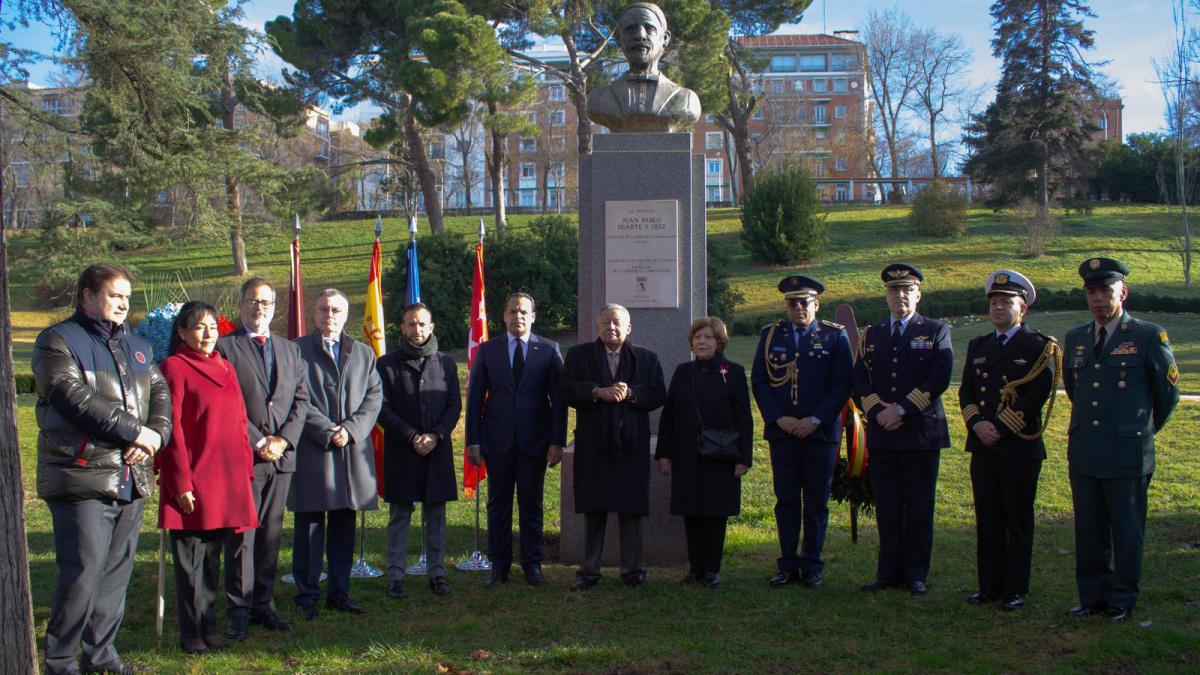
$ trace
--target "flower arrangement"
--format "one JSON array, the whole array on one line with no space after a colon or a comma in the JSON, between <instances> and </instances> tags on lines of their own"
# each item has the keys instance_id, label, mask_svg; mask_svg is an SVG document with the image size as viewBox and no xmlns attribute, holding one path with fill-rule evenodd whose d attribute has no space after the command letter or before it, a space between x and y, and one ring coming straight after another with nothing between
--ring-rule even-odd
<instances>
[{"instance_id":1,"label":"flower arrangement","mask_svg":"<svg viewBox=\"0 0 1200 675\"><path fill-rule=\"evenodd\" d=\"M148 311L144 319L133 329L133 333L140 336L149 342L153 351L155 362L160 363L170 355L168 351L172 331L175 319L184 303L169 302ZM223 336L236 331L236 326L227 318L223 315L217 316L218 334Z\"/></svg>"}]
</instances>

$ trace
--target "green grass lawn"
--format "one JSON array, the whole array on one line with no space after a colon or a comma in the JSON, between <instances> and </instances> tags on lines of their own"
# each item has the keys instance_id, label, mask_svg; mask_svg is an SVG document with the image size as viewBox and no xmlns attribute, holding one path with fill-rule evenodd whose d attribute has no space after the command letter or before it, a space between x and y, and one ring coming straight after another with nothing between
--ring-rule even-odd
<instances>
[{"instance_id":1,"label":"green grass lawn","mask_svg":"<svg viewBox=\"0 0 1200 675\"><path fill-rule=\"evenodd\" d=\"M174 605L169 582L166 638L153 635L157 504L149 505L119 646L125 658L153 671L384 672L677 672L914 671L1195 671L1200 656L1200 460L1193 449L1200 432L1200 403L1184 403L1159 439L1159 468L1152 485L1142 596L1135 625L1113 626L1097 620L1071 620L1064 613L1075 601L1070 497L1065 464L1065 431L1070 405L1061 398L1048 431L1049 455L1040 482L1032 593L1027 608L1011 615L965 605L964 598L975 589L973 514L966 458L953 387L946 396L954 447L942 454L931 593L918 601L898 592L867 597L856 588L873 577L877 540L872 518L860 518L861 541L850 543L848 507L833 506L826 550L826 584L814 592L766 588L777 554L769 463L765 443L758 441L755 466L745 480L742 514L731 522L721 589L711 592L676 587L684 569L654 569L648 587L630 593L609 576L593 593L568 594L573 568L548 564L549 587L535 590L517 582L491 592L482 589L483 576L451 571L454 596L438 599L412 580L409 600L387 599L383 580L355 581L353 594L369 611L360 618L324 613L316 623L301 623L292 608L288 585L278 585L277 602L296 628L288 635L258 633L226 654L186 659L175 645ZM837 303L881 295L878 271L899 258L923 267L930 290L979 288L990 269L1006 265L1026 272L1043 290L1077 287L1076 266L1086 257L1111 254L1132 264L1131 290L1193 298L1196 290L1184 290L1165 207L1102 206L1087 218L1067 219L1041 259L1016 260L1017 240L1004 216L974 208L966 237L950 240L916 238L906 225L907 207L839 207L829 215L830 246L820 258L802 268L828 284L821 317L832 318ZM304 273L307 289L339 286L351 296L353 314L361 311L374 221L307 224L303 235ZM19 421L35 616L42 639L55 575L49 512L34 496L36 427L31 396L20 397ZM161 285L176 271L208 281L208 291L232 287L226 243L214 241L129 253L118 258ZM787 270L753 265L739 242L737 213L729 209L709 212L710 238L729 246L733 286L747 297L738 312L783 316L775 283ZM31 298L36 269L13 277L14 356L18 372L28 372L30 347L38 331L65 313L37 307ZM1185 393L1200 393L1200 323L1193 315L1137 314L1167 328L1181 365ZM251 269L286 285L289 231L247 242ZM449 553L458 558L473 549L471 503L459 502L449 508ZM1088 318L1082 307L1078 312L1032 313L1029 325L1058 338ZM991 328L977 317L953 318L957 381L967 340ZM552 540L559 531L559 472L552 469L546 481L546 529ZM385 514L368 514L368 559L383 565ZM408 235L403 222L388 219L384 229L385 273ZM728 354L748 367L757 339L752 336L736 336ZM462 237L474 232L478 218L449 218L448 229ZM290 528L283 552L282 571L290 569ZM37 256L21 239L17 233L17 251ZM456 453L462 450L461 425L454 438Z\"/></svg>"},{"instance_id":2,"label":"green grass lawn","mask_svg":"<svg viewBox=\"0 0 1200 675\"><path fill-rule=\"evenodd\" d=\"M757 672L892 670L1044 671L1048 670L1171 671L1193 669L1200 654L1200 544L1200 463L1193 446L1200 429L1200 404L1184 403L1159 439L1159 470L1152 485L1142 596L1135 625L1111 626L1101 620L1073 620L1064 613L1075 601L1070 493L1066 478L1064 435L1069 406L1062 402L1049 429L1050 449L1040 482L1031 603L1014 615L965 605L964 598L975 589L973 513L961 425L951 423L954 448L944 452L938 488L934 560L928 597L916 600L903 593L863 594L856 588L873 577L877 540L872 518L860 518L860 543L850 542L848 507L834 505L826 550L826 583L816 591L766 588L777 555L769 463L764 442L757 442L756 464L745 480L742 514L731 521L721 588L715 591L684 589L675 585L685 569L651 569L651 584L635 592L619 586L611 569L599 588L583 595L567 592L575 568L548 563L548 587L533 590L518 580L494 591L482 589L483 575L449 571L455 594L442 600L410 578L408 600L389 600L384 580L355 580L351 593L369 612L358 618L324 612L316 622L302 622L292 607L288 584L277 585L276 602L295 627L290 635L253 632L250 640L223 654L188 658L177 649L170 578L165 638L154 636L156 503L149 504L119 646L124 658L155 671L432 672L443 667L454 671ZM42 640L55 576L48 510L34 497L34 425L31 396L21 397L20 410L35 618ZM449 553L454 560L472 550L472 504L460 501L449 506ZM372 565L384 565L385 512L368 514L367 556ZM552 469L546 483L546 530L551 540L559 532L559 472ZM285 536L281 573L290 569L290 527ZM461 448L461 424L454 445Z\"/></svg>"}]
</instances>

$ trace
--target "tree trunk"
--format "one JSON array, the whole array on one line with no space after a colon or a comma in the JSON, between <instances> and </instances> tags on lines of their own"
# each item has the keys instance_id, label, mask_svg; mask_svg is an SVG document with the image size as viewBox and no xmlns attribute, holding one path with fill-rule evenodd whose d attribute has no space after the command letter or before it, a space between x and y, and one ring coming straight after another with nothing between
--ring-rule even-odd
<instances>
[{"instance_id":1,"label":"tree trunk","mask_svg":"<svg viewBox=\"0 0 1200 675\"><path fill-rule=\"evenodd\" d=\"M938 155L938 150L936 140L936 124L935 119L932 115L929 119L929 133L930 149L932 177L936 179L940 177L940 167Z\"/></svg>"},{"instance_id":2,"label":"tree trunk","mask_svg":"<svg viewBox=\"0 0 1200 675\"><path fill-rule=\"evenodd\" d=\"M740 191L738 187L737 173L740 169L740 164L737 160L734 145L729 134L724 134L723 142L725 147L726 162L730 185L730 196L732 203L740 204Z\"/></svg>"},{"instance_id":3,"label":"tree trunk","mask_svg":"<svg viewBox=\"0 0 1200 675\"><path fill-rule=\"evenodd\" d=\"M505 176L504 169L506 158L504 135L491 130L491 152L489 158L488 165L493 203L494 224L497 235L502 235L507 226L506 215L506 203ZM496 104L489 104L489 111L493 116L496 111Z\"/></svg>"},{"instance_id":4,"label":"tree trunk","mask_svg":"<svg viewBox=\"0 0 1200 675\"><path fill-rule=\"evenodd\" d=\"M411 111L411 97L407 97L410 103L410 109L405 112L405 130L410 161L414 167L425 203L425 209L432 233L441 235L445 233L441 203L437 192L435 179L421 138Z\"/></svg>"},{"instance_id":5,"label":"tree trunk","mask_svg":"<svg viewBox=\"0 0 1200 675\"><path fill-rule=\"evenodd\" d=\"M567 87L577 113L577 146L579 156L590 155L592 151L592 124L588 116L586 77L580 64L577 47L572 33L568 31L561 34L570 58L570 69L572 86Z\"/></svg>"},{"instance_id":6,"label":"tree trunk","mask_svg":"<svg viewBox=\"0 0 1200 675\"><path fill-rule=\"evenodd\" d=\"M12 353L12 334L10 292L7 261L7 222L0 208L0 522L5 524L0 540L0 622L0 639L5 646L0 652L0 673L36 673L38 669L37 652L35 644L24 508L24 492L21 471L21 454L16 421L16 391ZM0 204L4 203L3 181L0 181ZM0 129L3 128L3 107L0 105ZM0 166L4 163L0 146Z\"/></svg>"},{"instance_id":7,"label":"tree trunk","mask_svg":"<svg viewBox=\"0 0 1200 675\"><path fill-rule=\"evenodd\" d=\"M1185 288L1190 289L1191 245L1191 235L1187 212L1188 201L1185 184L1185 154L1182 135L1183 114L1182 116L1183 103L1179 102L1177 106L1181 111L1175 149L1176 159L1176 179L1179 202L1181 207L1181 227L1182 249L1181 254L1183 266Z\"/></svg>"},{"instance_id":8,"label":"tree trunk","mask_svg":"<svg viewBox=\"0 0 1200 675\"><path fill-rule=\"evenodd\" d=\"M543 166L542 173L541 206L541 212L544 214L548 212L549 204L548 196L549 190L548 180L550 172L549 164L548 163Z\"/></svg>"},{"instance_id":9,"label":"tree trunk","mask_svg":"<svg viewBox=\"0 0 1200 675\"><path fill-rule=\"evenodd\" d=\"M226 195L227 213L230 219L230 236L232 260L232 271L235 276L245 276L248 272L248 265L245 252L245 246L242 234L243 221L238 177L228 174L225 179L226 185ZM222 98L222 126L229 131L234 130L237 102L234 91L231 68L226 67L223 77Z\"/></svg>"},{"instance_id":10,"label":"tree trunk","mask_svg":"<svg viewBox=\"0 0 1200 675\"><path fill-rule=\"evenodd\" d=\"M470 166L470 152L474 145L474 140L470 144L466 144L464 132L464 139L459 143L460 154L462 159L461 172L462 181L465 195L465 207L468 215L470 214L472 206L472 201L471 194L473 182L473 167Z\"/></svg>"}]
</instances>

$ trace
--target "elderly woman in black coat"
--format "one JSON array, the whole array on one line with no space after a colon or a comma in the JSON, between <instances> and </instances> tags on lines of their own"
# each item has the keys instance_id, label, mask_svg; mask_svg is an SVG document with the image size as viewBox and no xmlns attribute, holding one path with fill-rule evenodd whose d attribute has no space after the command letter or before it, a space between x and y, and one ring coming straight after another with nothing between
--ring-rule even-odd
<instances>
[{"instance_id":1,"label":"elderly woman in black coat","mask_svg":"<svg viewBox=\"0 0 1200 675\"><path fill-rule=\"evenodd\" d=\"M443 597L451 592L445 573L446 502L458 499L451 436L462 411L457 366L451 357L438 351L431 314L423 303L415 303L404 310L399 349L383 356L377 364L383 384L383 404L378 421L384 431L384 499L391 505L388 530L388 595L394 598L406 597L403 581L405 576L407 539L414 502L421 502L429 584L434 593Z\"/></svg>"},{"instance_id":2,"label":"elderly woman in black coat","mask_svg":"<svg viewBox=\"0 0 1200 675\"><path fill-rule=\"evenodd\" d=\"M753 424L746 374L742 366L726 359L722 353L729 340L727 328L718 317L703 317L694 321L689 330L688 338L695 360L678 365L672 377L661 419L655 457L661 472L671 477L670 513L684 517L690 570L681 582L685 585L705 585L710 588L717 588L728 517L740 513L741 478L752 465ZM709 440L704 441L701 436L702 425Z\"/></svg>"}]
</instances>

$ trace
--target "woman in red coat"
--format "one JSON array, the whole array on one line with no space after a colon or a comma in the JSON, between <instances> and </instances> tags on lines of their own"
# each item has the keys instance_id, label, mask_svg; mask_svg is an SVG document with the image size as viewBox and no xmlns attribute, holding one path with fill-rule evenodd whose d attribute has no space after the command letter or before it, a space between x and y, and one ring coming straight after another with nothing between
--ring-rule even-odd
<instances>
[{"instance_id":1,"label":"woman in red coat","mask_svg":"<svg viewBox=\"0 0 1200 675\"><path fill-rule=\"evenodd\" d=\"M170 355L160 366L171 392L173 432L169 445L154 457L160 474L160 499L159 528L171 530L181 648L192 654L225 648L215 627L215 603L219 589L221 552L227 533L257 528L258 520L252 493L253 461L247 430L247 418L242 395L234 369L214 350L218 337L217 312L211 305L195 301L184 304L176 317L171 338Z\"/></svg>"}]
</instances>

